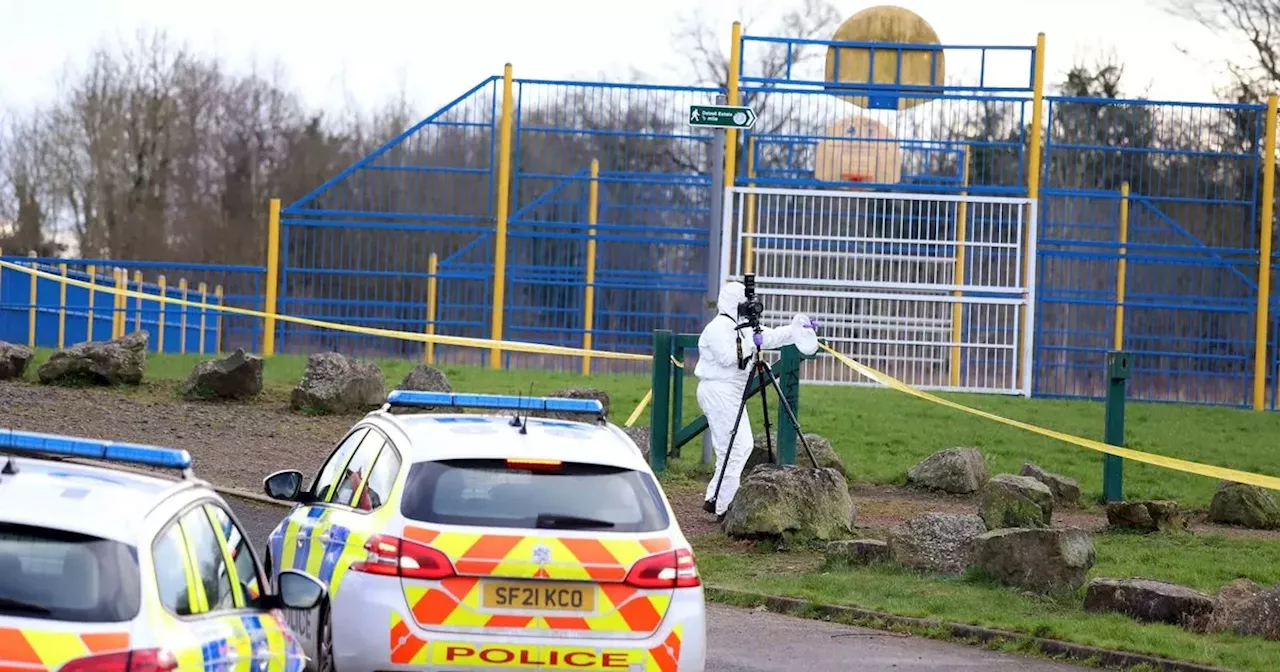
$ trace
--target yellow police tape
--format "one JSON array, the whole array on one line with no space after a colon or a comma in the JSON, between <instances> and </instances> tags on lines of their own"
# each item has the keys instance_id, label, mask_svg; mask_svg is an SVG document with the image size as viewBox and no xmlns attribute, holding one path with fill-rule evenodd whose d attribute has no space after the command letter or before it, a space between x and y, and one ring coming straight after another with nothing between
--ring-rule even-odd
<instances>
[{"instance_id":1,"label":"yellow police tape","mask_svg":"<svg viewBox=\"0 0 1280 672\"><path fill-rule=\"evenodd\" d=\"M1010 419L944 399L906 384L890 376L847 357L822 342L821 347L842 363L864 376L896 390L924 400L1068 443L1126 459L1208 477L1280 490L1280 478L1198 463L1124 448L1047 429L1026 423Z\"/></svg>"},{"instance_id":2,"label":"yellow police tape","mask_svg":"<svg viewBox=\"0 0 1280 672\"><path fill-rule=\"evenodd\" d=\"M272 316L264 312L240 308L208 304L149 294L66 278L60 275L0 260L0 269L7 268L30 275L73 286L91 288L98 293L114 294L142 300L199 308L203 310L260 318L274 317L277 321L339 331L410 341L517 352L634 361L651 361L651 357L647 355L606 351L515 341L503 341L488 339L438 335L357 326L280 314Z\"/></svg>"}]
</instances>

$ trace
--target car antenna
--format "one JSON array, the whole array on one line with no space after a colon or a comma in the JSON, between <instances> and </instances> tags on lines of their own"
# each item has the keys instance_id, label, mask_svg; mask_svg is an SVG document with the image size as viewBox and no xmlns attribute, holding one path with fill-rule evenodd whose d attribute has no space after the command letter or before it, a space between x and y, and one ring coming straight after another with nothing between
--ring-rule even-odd
<instances>
[{"instance_id":1,"label":"car antenna","mask_svg":"<svg viewBox=\"0 0 1280 672\"><path fill-rule=\"evenodd\" d=\"M6 461L4 467L0 469L0 475L13 475L19 473L12 455L6 456Z\"/></svg>"},{"instance_id":2,"label":"car antenna","mask_svg":"<svg viewBox=\"0 0 1280 672\"><path fill-rule=\"evenodd\" d=\"M527 410L526 415L523 423L520 427L520 434L527 435L527 427L529 415ZM533 383L531 381L529 392L529 396L532 400L533 387Z\"/></svg>"},{"instance_id":3,"label":"car antenna","mask_svg":"<svg viewBox=\"0 0 1280 672\"><path fill-rule=\"evenodd\" d=\"M519 393L516 394L518 401L516 408L513 411L513 415L509 425L513 427L522 427L522 424L520 416L520 408L522 397Z\"/></svg>"}]
</instances>

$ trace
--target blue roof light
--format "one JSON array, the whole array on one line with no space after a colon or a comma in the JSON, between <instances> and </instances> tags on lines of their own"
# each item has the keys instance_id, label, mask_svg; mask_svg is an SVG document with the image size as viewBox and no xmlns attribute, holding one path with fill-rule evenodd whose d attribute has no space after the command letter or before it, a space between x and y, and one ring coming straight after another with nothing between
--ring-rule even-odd
<instances>
[{"instance_id":1,"label":"blue roof light","mask_svg":"<svg viewBox=\"0 0 1280 672\"><path fill-rule=\"evenodd\" d=\"M576 413L603 413L603 407L600 401L592 399L574 399L550 397L536 397L508 395L433 392L402 390L394 390L387 396L387 403L393 406L465 408Z\"/></svg>"},{"instance_id":2,"label":"blue roof light","mask_svg":"<svg viewBox=\"0 0 1280 672\"><path fill-rule=\"evenodd\" d=\"M188 452L184 450L145 445L5 429L0 428L0 450L12 452L30 452L102 460L154 467L182 469L189 469L192 461Z\"/></svg>"}]
</instances>

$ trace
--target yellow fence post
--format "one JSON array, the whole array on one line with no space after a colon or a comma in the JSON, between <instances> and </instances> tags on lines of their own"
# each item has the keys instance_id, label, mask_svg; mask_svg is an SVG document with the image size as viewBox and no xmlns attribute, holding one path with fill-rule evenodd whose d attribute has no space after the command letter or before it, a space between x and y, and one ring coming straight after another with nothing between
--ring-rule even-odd
<instances>
[{"instance_id":1,"label":"yellow fence post","mask_svg":"<svg viewBox=\"0 0 1280 672\"><path fill-rule=\"evenodd\" d=\"M1257 317L1255 334L1254 373L1253 410L1263 410L1265 406L1265 390L1267 370L1266 354L1268 350L1267 345L1274 217L1275 179L1277 139L1277 95L1271 94L1267 100L1263 162L1263 175L1262 200L1260 216L1260 242L1258 280Z\"/></svg>"},{"instance_id":2,"label":"yellow fence post","mask_svg":"<svg viewBox=\"0 0 1280 672\"><path fill-rule=\"evenodd\" d=\"M223 350L223 311L219 310L215 319L215 353L220 354ZM224 290L220 284L215 286L214 293L216 304L220 309L224 306Z\"/></svg>"},{"instance_id":3,"label":"yellow fence post","mask_svg":"<svg viewBox=\"0 0 1280 672\"><path fill-rule=\"evenodd\" d=\"M1129 223L1130 187L1129 182L1123 182L1121 186L1121 194L1119 216L1119 242L1116 287L1116 300L1113 341L1113 350L1119 351L1123 349L1124 322L1125 314L1124 305L1126 297L1127 271L1127 244Z\"/></svg>"},{"instance_id":4,"label":"yellow fence post","mask_svg":"<svg viewBox=\"0 0 1280 672\"><path fill-rule=\"evenodd\" d=\"M268 224L265 299L264 311L267 315L264 319L264 328L262 346L262 353L264 357L273 355L275 348L275 326L276 322L280 257L280 222L281 200L274 198L269 201L269 217ZM185 330L183 341L185 348ZM183 314L185 326L185 309Z\"/></svg>"},{"instance_id":5,"label":"yellow fence post","mask_svg":"<svg viewBox=\"0 0 1280 672\"><path fill-rule=\"evenodd\" d=\"M732 106L739 104L742 25L740 21L735 21L732 25L726 103ZM734 185L736 177L737 147L737 129L725 129L724 180L723 189L728 189ZM722 207L732 207L732 201L726 201ZM750 254L745 259L751 259Z\"/></svg>"},{"instance_id":6,"label":"yellow fence post","mask_svg":"<svg viewBox=\"0 0 1280 672\"><path fill-rule=\"evenodd\" d=\"M498 169L495 213L496 217L493 299L491 321L491 340L502 340L504 333L504 320L508 221L510 200L511 142L513 118L513 86L512 65L508 63L504 65L502 110L499 130ZM501 369L502 350L493 347L490 352L490 368Z\"/></svg>"},{"instance_id":7,"label":"yellow fence post","mask_svg":"<svg viewBox=\"0 0 1280 672\"><path fill-rule=\"evenodd\" d=\"M159 311L157 323L157 353L163 353L165 340L165 328L167 305L164 301L167 293L166 279L164 275L159 275L157 279L159 300L158 301L158 307Z\"/></svg>"},{"instance_id":8,"label":"yellow fence post","mask_svg":"<svg viewBox=\"0 0 1280 672\"><path fill-rule=\"evenodd\" d=\"M746 233L753 235L743 240L744 260L744 272L750 273L754 272L754 234L756 230L756 194L747 194L745 198L744 211L744 221ZM745 169L749 188L755 184L751 180L755 175L755 137L750 137L747 146L746 164Z\"/></svg>"},{"instance_id":9,"label":"yellow fence post","mask_svg":"<svg viewBox=\"0 0 1280 672\"><path fill-rule=\"evenodd\" d=\"M1032 109L1030 134L1027 161L1027 198L1031 200L1030 208L1038 208L1039 204L1042 150L1043 140L1043 116L1045 77L1045 33L1041 32L1037 36L1034 58ZM1035 250L1029 247L1032 218L1028 212L1025 222L1022 238L1023 259L1021 265L1021 275L1025 287L1031 287L1033 279L1027 277L1028 271L1029 255L1036 254ZM1027 322L1027 309L1019 312L1019 331L1023 339L1030 339L1035 326ZM1017 374L1020 380L1024 380L1026 367L1031 366L1031 362L1025 362L1025 349L1020 347L1017 354ZM1024 292L1024 298L1029 298L1029 292Z\"/></svg>"},{"instance_id":10,"label":"yellow fence post","mask_svg":"<svg viewBox=\"0 0 1280 672\"><path fill-rule=\"evenodd\" d=\"M66 281L68 274L68 267L66 263L59 263L59 270L61 278L59 294L59 311L58 334L57 348L61 351L65 346L66 318L67 287L68 288Z\"/></svg>"},{"instance_id":11,"label":"yellow fence post","mask_svg":"<svg viewBox=\"0 0 1280 672\"><path fill-rule=\"evenodd\" d=\"M438 289L437 275L438 271L438 257L437 253L430 253L428 260L426 334L433 337L436 333L436 325L438 305L437 301ZM429 365L434 365L435 357L435 343L427 342L424 349L424 361Z\"/></svg>"},{"instance_id":12,"label":"yellow fence post","mask_svg":"<svg viewBox=\"0 0 1280 672\"><path fill-rule=\"evenodd\" d=\"M28 347L34 349L36 346L36 326L38 293L37 276L33 274L30 277L29 291L28 328ZM34 250L28 253L29 258L33 259L37 258L37 254ZM31 267L34 271L38 268L38 264L32 260Z\"/></svg>"},{"instance_id":13,"label":"yellow fence post","mask_svg":"<svg viewBox=\"0 0 1280 672\"><path fill-rule=\"evenodd\" d=\"M142 324L143 300L140 295L135 301L135 331L142 331ZM141 295L145 292L144 274L140 271L135 271L134 280L138 293Z\"/></svg>"},{"instance_id":14,"label":"yellow fence post","mask_svg":"<svg viewBox=\"0 0 1280 672\"><path fill-rule=\"evenodd\" d=\"M94 309L96 277L96 266L90 263L86 268L89 286L88 291L88 307L87 312L86 341L92 341L94 328Z\"/></svg>"},{"instance_id":15,"label":"yellow fence post","mask_svg":"<svg viewBox=\"0 0 1280 672\"><path fill-rule=\"evenodd\" d=\"M964 293L957 288L952 293L956 300L952 303L951 321L950 382L951 387L959 387L961 382L961 362L962 356L961 347L963 319L963 303L959 300ZM965 279L967 228L967 200L962 200L957 204L956 227L956 247L953 274L953 284L959 286L964 284ZM962 152L961 180L963 188L960 193L961 198L966 197L970 179L970 150L967 145Z\"/></svg>"},{"instance_id":16,"label":"yellow fence post","mask_svg":"<svg viewBox=\"0 0 1280 672\"><path fill-rule=\"evenodd\" d=\"M182 304L181 309L179 330L180 344L179 354L186 354L188 313L188 306ZM189 299L188 292L187 282L185 278L180 278L178 286L180 299L185 302Z\"/></svg>"},{"instance_id":17,"label":"yellow fence post","mask_svg":"<svg viewBox=\"0 0 1280 672\"><path fill-rule=\"evenodd\" d=\"M126 318L127 298L120 292L127 289L127 270L123 268L115 268L115 288L118 292L114 294L114 302L113 321L115 332L113 338L120 338L124 336L127 324Z\"/></svg>"},{"instance_id":18,"label":"yellow fence post","mask_svg":"<svg viewBox=\"0 0 1280 672\"><path fill-rule=\"evenodd\" d=\"M205 344L206 338L208 297L207 286L205 282L198 283L198 291L200 295L199 342L198 347L198 351L200 355L204 355L206 348Z\"/></svg>"},{"instance_id":19,"label":"yellow fence post","mask_svg":"<svg viewBox=\"0 0 1280 672\"><path fill-rule=\"evenodd\" d=\"M594 340L593 336L594 324L595 286L597 247L596 234L597 236L599 193L598 189L599 163L597 159L592 159L590 166L590 181L588 187L588 204L587 208L588 234L586 257L586 284L585 289L583 323L584 327L583 348L589 350L593 348ZM582 375L591 375L591 356L583 356L582 363Z\"/></svg>"}]
</instances>

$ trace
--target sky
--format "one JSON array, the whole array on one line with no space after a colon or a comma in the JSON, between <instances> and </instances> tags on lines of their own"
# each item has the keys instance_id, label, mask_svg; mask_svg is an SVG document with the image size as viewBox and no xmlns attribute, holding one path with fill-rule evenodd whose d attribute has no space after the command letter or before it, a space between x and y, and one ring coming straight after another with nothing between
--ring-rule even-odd
<instances>
[{"instance_id":1,"label":"sky","mask_svg":"<svg viewBox=\"0 0 1280 672\"><path fill-rule=\"evenodd\" d=\"M138 30L163 29L173 38L240 69L279 62L289 84L309 105L334 109L355 106L368 110L403 90L410 104L424 112L441 106L511 62L516 77L591 80L618 78L635 69L659 83L691 83L678 54L673 53L671 36L683 16L700 11L727 46L732 20L757 17L762 30L791 4L781 0L446 0L220 0L195 4L170 0L0 0L0 108L26 109L50 100L66 67L81 65L91 48L106 41L131 40ZM1092 61L1098 54L1112 49L1125 65L1126 93L1162 100L1213 101L1213 86L1223 81L1221 57L1243 53L1237 45L1221 44L1200 26L1166 14L1159 0L899 0L895 4L919 13L936 29L943 44L1033 45L1038 31L1047 33L1047 79L1054 83L1075 63ZM989 73L1016 80L1024 71L1021 63L989 65ZM876 3L836 0L832 4L846 17ZM1193 47L1193 56L1183 55L1178 47Z\"/></svg>"}]
</instances>

